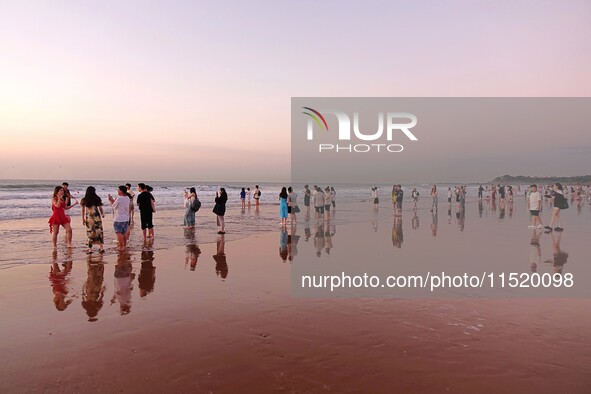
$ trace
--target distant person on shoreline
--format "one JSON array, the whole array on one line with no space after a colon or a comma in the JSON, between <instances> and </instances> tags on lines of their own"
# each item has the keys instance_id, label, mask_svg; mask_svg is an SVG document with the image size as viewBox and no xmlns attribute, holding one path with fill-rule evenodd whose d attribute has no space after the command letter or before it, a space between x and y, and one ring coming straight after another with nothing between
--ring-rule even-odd
<instances>
[{"instance_id":1,"label":"distant person on shoreline","mask_svg":"<svg viewBox=\"0 0 591 394\"><path fill-rule=\"evenodd\" d=\"M221 187L219 191L220 192L216 192L215 203L213 211L216 215L217 226L221 226L221 230L217 233L222 235L225 234L225 222L224 217L226 209L227 198L227 194L225 188Z\"/></svg>"},{"instance_id":2,"label":"distant person on shoreline","mask_svg":"<svg viewBox=\"0 0 591 394\"><path fill-rule=\"evenodd\" d=\"M563 231L560 214L561 209L568 209L568 200L564 197L563 186L559 183L555 183L553 192L551 194L553 198L553 209L551 217L550 225L545 227L548 230L552 231L552 229L559 232ZM553 229L552 227L555 220L557 221L558 226Z\"/></svg>"},{"instance_id":3,"label":"distant person on shoreline","mask_svg":"<svg viewBox=\"0 0 591 394\"><path fill-rule=\"evenodd\" d=\"M401 217L402 213L402 204L403 200L404 192L401 185L399 183L396 188L397 197L396 202L396 215Z\"/></svg>"},{"instance_id":4,"label":"distant person on shoreline","mask_svg":"<svg viewBox=\"0 0 591 394\"><path fill-rule=\"evenodd\" d=\"M331 200L333 209L336 209L336 192L334 188L334 187L331 186L330 190L331 196Z\"/></svg>"},{"instance_id":5,"label":"distant person on shoreline","mask_svg":"<svg viewBox=\"0 0 591 394\"><path fill-rule=\"evenodd\" d=\"M374 207L375 208L377 208L379 203L378 191L378 187L372 187L372 199Z\"/></svg>"},{"instance_id":6,"label":"distant person on shoreline","mask_svg":"<svg viewBox=\"0 0 591 394\"><path fill-rule=\"evenodd\" d=\"M92 253L93 245L98 244L100 253L104 252L103 226L102 219L105 215L101 198L96 193L95 187L89 186L86 191L85 195L80 201L81 208L82 224L86 226L86 232L88 240L88 247L87 252L88 254Z\"/></svg>"},{"instance_id":7,"label":"distant person on shoreline","mask_svg":"<svg viewBox=\"0 0 591 394\"><path fill-rule=\"evenodd\" d=\"M109 193L108 198L115 214L113 225L117 237L118 249L121 251L125 250L127 246L127 236L130 218L129 217L129 209L130 199L125 185L119 186L117 192L118 196L115 200Z\"/></svg>"},{"instance_id":8,"label":"distant person on shoreline","mask_svg":"<svg viewBox=\"0 0 591 394\"><path fill-rule=\"evenodd\" d=\"M292 226L296 224L297 222L296 214L300 212L297 199L298 197L297 192L296 194L291 186L288 189L288 213L290 214L290 218L291 224Z\"/></svg>"},{"instance_id":9,"label":"distant person on shoreline","mask_svg":"<svg viewBox=\"0 0 591 394\"><path fill-rule=\"evenodd\" d=\"M313 196L315 211L315 217L317 220L324 217L325 194L324 193L318 186L315 186L315 190Z\"/></svg>"},{"instance_id":10,"label":"distant person on shoreline","mask_svg":"<svg viewBox=\"0 0 591 394\"><path fill-rule=\"evenodd\" d=\"M66 203L66 207L70 207L72 204L71 205L71 200L72 198L71 193L69 190L69 184L68 182L64 182L63 181L62 186L64 190L64 200Z\"/></svg>"},{"instance_id":11,"label":"distant person on shoreline","mask_svg":"<svg viewBox=\"0 0 591 394\"><path fill-rule=\"evenodd\" d=\"M413 210L417 211L417 205L420 193L419 195L419 192L415 189L417 188L413 188L411 195L411 196L413 200Z\"/></svg>"},{"instance_id":12,"label":"distant person on shoreline","mask_svg":"<svg viewBox=\"0 0 591 394\"><path fill-rule=\"evenodd\" d=\"M130 203L130 224L133 224L134 222L134 210L135 212L134 205L134 200L135 194L132 189L132 185L130 183L126 183L127 191L128 194L131 200Z\"/></svg>"},{"instance_id":13,"label":"distant person on shoreline","mask_svg":"<svg viewBox=\"0 0 591 394\"><path fill-rule=\"evenodd\" d=\"M195 216L197 211L196 208L197 199L197 195L195 187L191 187L188 192L185 189L184 196L184 203L185 209L184 224L185 228L189 229L193 229L195 226Z\"/></svg>"},{"instance_id":14,"label":"distant person on shoreline","mask_svg":"<svg viewBox=\"0 0 591 394\"><path fill-rule=\"evenodd\" d=\"M483 193L484 189L482 185L479 185L478 192L478 198L481 199L483 198Z\"/></svg>"},{"instance_id":15,"label":"distant person on shoreline","mask_svg":"<svg viewBox=\"0 0 591 394\"><path fill-rule=\"evenodd\" d=\"M65 211L70 209L78 204L77 199L74 204L75 205L66 206L65 189L61 186L57 186L54 190L52 198L52 214L48 221L52 237L53 249L57 250L57 240L60 226L64 227L66 231L66 235L67 245L69 248L73 247L72 242L72 229L70 224L71 220L69 216L66 215Z\"/></svg>"},{"instance_id":16,"label":"distant person on shoreline","mask_svg":"<svg viewBox=\"0 0 591 394\"><path fill-rule=\"evenodd\" d=\"M437 186L435 185L434 184L432 188L430 193L432 200L432 206L431 210L432 212L437 210L438 208L438 195ZM449 195L449 201L451 204L451 188L448 190L450 191L448 195Z\"/></svg>"},{"instance_id":17,"label":"distant person on shoreline","mask_svg":"<svg viewBox=\"0 0 591 394\"><path fill-rule=\"evenodd\" d=\"M155 202L154 198L148 189L149 187L143 183L138 183L138 188L139 194L137 198L137 204L140 211L141 227L143 234L144 242L148 238L154 238L153 214L155 211Z\"/></svg>"},{"instance_id":18,"label":"distant person on shoreline","mask_svg":"<svg viewBox=\"0 0 591 394\"><path fill-rule=\"evenodd\" d=\"M252 193L250 187L247 188L247 192L248 208L252 207L251 206L251 201Z\"/></svg>"},{"instance_id":19,"label":"distant person on shoreline","mask_svg":"<svg viewBox=\"0 0 591 394\"><path fill-rule=\"evenodd\" d=\"M310 213L310 201L312 193L310 190L308 185L305 185L304 188L304 205L306 208L306 217L309 217Z\"/></svg>"},{"instance_id":20,"label":"distant person on shoreline","mask_svg":"<svg viewBox=\"0 0 591 394\"><path fill-rule=\"evenodd\" d=\"M324 204L325 212L327 219L330 218L330 211L332 203L332 195L329 187L327 186L324 191L325 197L325 202Z\"/></svg>"},{"instance_id":21,"label":"distant person on shoreline","mask_svg":"<svg viewBox=\"0 0 591 394\"><path fill-rule=\"evenodd\" d=\"M288 205L287 200L288 196L287 191L285 187L282 187L281 191L280 191L278 199L279 199L279 206L281 222L282 227L286 227L286 223L288 214Z\"/></svg>"},{"instance_id":22,"label":"distant person on shoreline","mask_svg":"<svg viewBox=\"0 0 591 394\"><path fill-rule=\"evenodd\" d=\"M532 228L543 228L543 224L539 215L541 208L541 204L542 200L541 195L538 191L536 183L530 186L531 191L529 197L529 206L531 218L531 224L527 227Z\"/></svg>"},{"instance_id":23,"label":"distant person on shoreline","mask_svg":"<svg viewBox=\"0 0 591 394\"><path fill-rule=\"evenodd\" d=\"M259 186L260 185L255 185L255 188L253 197L255 200L255 205L258 209L260 201L259 203L261 192Z\"/></svg>"},{"instance_id":24,"label":"distant person on shoreline","mask_svg":"<svg viewBox=\"0 0 591 394\"><path fill-rule=\"evenodd\" d=\"M240 194L241 204L242 209L245 209L246 207L246 191L244 187L241 190Z\"/></svg>"}]
</instances>

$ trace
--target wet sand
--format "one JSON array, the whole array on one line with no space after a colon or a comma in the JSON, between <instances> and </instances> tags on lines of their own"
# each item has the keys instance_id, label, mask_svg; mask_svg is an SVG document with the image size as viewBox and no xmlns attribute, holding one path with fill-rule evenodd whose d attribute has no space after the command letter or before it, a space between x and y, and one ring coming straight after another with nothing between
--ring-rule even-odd
<instances>
[{"instance_id":1,"label":"wet sand","mask_svg":"<svg viewBox=\"0 0 591 394\"><path fill-rule=\"evenodd\" d=\"M441 238L449 248L465 248L464 234L479 234L488 237L487 255L500 248L491 234L511 228L524 236L515 245L503 246L522 264L528 264L529 234L523 212L516 210L513 222L499 221L498 214L479 217L474 205L467 209L465 228L461 233L457 223L440 221L437 238L432 237L429 212L421 211L421 227L413 231L410 212L403 215L404 241L399 249L391 240L392 218L386 209L374 219L370 210L365 222L339 224L332 241L333 253L326 253L326 242L318 258L313 236L306 243L302 220L297 230L301 237L293 262L283 260L280 229L230 241L215 236L212 243L191 244L159 250L154 246L131 248L130 253L84 256L45 252L41 264L24 264L0 271L0 312L1 392L291 392L295 393L314 392L551 392L588 393L591 387L591 300L578 298L568 299L312 299L291 297L291 273L293 265L311 256L327 263L351 243L350 233L369 232L388 242L392 254L413 251L415 256L436 246ZM588 237L589 229L573 228L575 223L588 223L588 206L575 222L576 210L569 211L571 234L564 235L571 256L565 270L588 261L588 248L577 236ZM541 238L543 254L551 253L549 238ZM506 237L514 237L512 229Z\"/></svg>"}]
</instances>

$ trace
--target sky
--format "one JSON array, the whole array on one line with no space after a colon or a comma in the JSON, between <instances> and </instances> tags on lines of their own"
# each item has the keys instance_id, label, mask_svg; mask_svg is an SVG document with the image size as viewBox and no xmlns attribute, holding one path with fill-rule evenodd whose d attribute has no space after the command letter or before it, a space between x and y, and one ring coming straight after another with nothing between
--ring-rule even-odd
<instances>
[{"instance_id":1,"label":"sky","mask_svg":"<svg viewBox=\"0 0 591 394\"><path fill-rule=\"evenodd\" d=\"M0 179L90 179L217 180L282 181L290 178L290 97L516 97L585 97L591 94L591 1L338 1L128 1L122 2L0 1ZM560 146L541 144L541 154L552 155L561 167L527 166L506 156L516 149L494 152L484 146L457 147L453 140L448 142L455 155L444 165L461 180L477 180L507 173L530 175L577 175L591 172L581 164L591 151L590 133L584 130ZM419 181L437 181L409 170L408 176ZM476 156L486 158L478 166L465 164Z\"/></svg>"}]
</instances>

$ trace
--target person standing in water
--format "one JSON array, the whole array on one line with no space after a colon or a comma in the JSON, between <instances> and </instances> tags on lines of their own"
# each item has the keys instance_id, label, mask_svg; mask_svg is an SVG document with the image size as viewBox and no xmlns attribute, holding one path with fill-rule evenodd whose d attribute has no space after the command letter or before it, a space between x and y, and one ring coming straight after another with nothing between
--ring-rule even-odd
<instances>
[{"instance_id":1,"label":"person standing in water","mask_svg":"<svg viewBox=\"0 0 591 394\"><path fill-rule=\"evenodd\" d=\"M154 236L153 214L155 210L155 205L154 198L150 192L148 186L143 183L138 183L138 190L140 193L137 198L137 203L140 211L141 225L144 241L148 238L153 238Z\"/></svg>"},{"instance_id":2,"label":"person standing in water","mask_svg":"<svg viewBox=\"0 0 591 394\"><path fill-rule=\"evenodd\" d=\"M282 228L286 226L286 224L288 213L288 205L287 200L288 196L287 191L285 187L282 187L281 191L279 194L279 199L280 215Z\"/></svg>"},{"instance_id":3,"label":"person standing in water","mask_svg":"<svg viewBox=\"0 0 591 394\"><path fill-rule=\"evenodd\" d=\"M432 200L432 208L431 210L432 212L437 210L438 208L438 195L437 186L435 185L434 184L432 188L430 193ZM451 204L451 194L449 198Z\"/></svg>"},{"instance_id":4,"label":"person standing in water","mask_svg":"<svg viewBox=\"0 0 591 394\"><path fill-rule=\"evenodd\" d=\"M305 185L304 188L304 205L306 208L306 217L309 217L310 213L310 201L312 193L310 190L308 185Z\"/></svg>"},{"instance_id":5,"label":"person standing in water","mask_svg":"<svg viewBox=\"0 0 591 394\"><path fill-rule=\"evenodd\" d=\"M125 185L119 186L117 192L118 196L115 200L109 193L108 198L115 214L113 226L117 237L118 249L121 251L125 250L127 246L127 233L130 219L129 216L129 209L130 199Z\"/></svg>"},{"instance_id":6,"label":"person standing in water","mask_svg":"<svg viewBox=\"0 0 591 394\"><path fill-rule=\"evenodd\" d=\"M92 253L93 244L98 244L100 253L104 252L103 226L102 219L105 215L101 198L96 193L95 187L89 186L86 191L85 195L80 202L82 212L82 224L86 226L86 230L88 241L88 247L87 252L88 254Z\"/></svg>"},{"instance_id":7,"label":"person standing in water","mask_svg":"<svg viewBox=\"0 0 591 394\"><path fill-rule=\"evenodd\" d=\"M196 212L193 208L195 202L197 198L197 195L195 187L191 187L188 192L185 189L184 198L184 205L186 209L184 219L184 224L185 228L189 229L193 229L195 226L195 218Z\"/></svg>"},{"instance_id":8,"label":"person standing in water","mask_svg":"<svg viewBox=\"0 0 591 394\"><path fill-rule=\"evenodd\" d=\"M61 186L57 186L54 190L52 198L52 214L48 221L52 237L53 249L57 250L57 241L60 225L66 229L66 235L67 245L70 249L72 246L72 229L70 224L71 220L69 216L67 216L65 211L70 209L78 204L77 199L74 204L75 205L66 206L65 189Z\"/></svg>"},{"instance_id":9,"label":"person standing in water","mask_svg":"<svg viewBox=\"0 0 591 394\"><path fill-rule=\"evenodd\" d=\"M221 227L221 230L217 233L224 236L225 232L225 220L224 215L225 217L227 198L228 200L227 194L225 188L221 187L219 191L220 192L216 192L215 203L215 207L214 205L213 211L216 215L217 225Z\"/></svg>"},{"instance_id":10,"label":"person standing in water","mask_svg":"<svg viewBox=\"0 0 591 394\"><path fill-rule=\"evenodd\" d=\"M288 209L292 226L296 224L297 222L296 214L300 212L297 199L298 197L297 192L296 194L291 186L288 189Z\"/></svg>"}]
</instances>

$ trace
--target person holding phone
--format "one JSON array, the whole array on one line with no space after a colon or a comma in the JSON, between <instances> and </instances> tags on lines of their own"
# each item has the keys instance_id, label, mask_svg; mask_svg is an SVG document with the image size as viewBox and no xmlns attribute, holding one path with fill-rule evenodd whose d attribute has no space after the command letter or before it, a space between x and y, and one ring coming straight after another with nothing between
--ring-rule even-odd
<instances>
[{"instance_id":1,"label":"person holding phone","mask_svg":"<svg viewBox=\"0 0 591 394\"><path fill-rule=\"evenodd\" d=\"M219 191L216 194L215 201L215 205L213 211L216 215L217 225L221 227L221 230L217 233L221 235L225 234L225 224L224 217L226 209L227 195L225 188L221 187Z\"/></svg>"}]
</instances>

